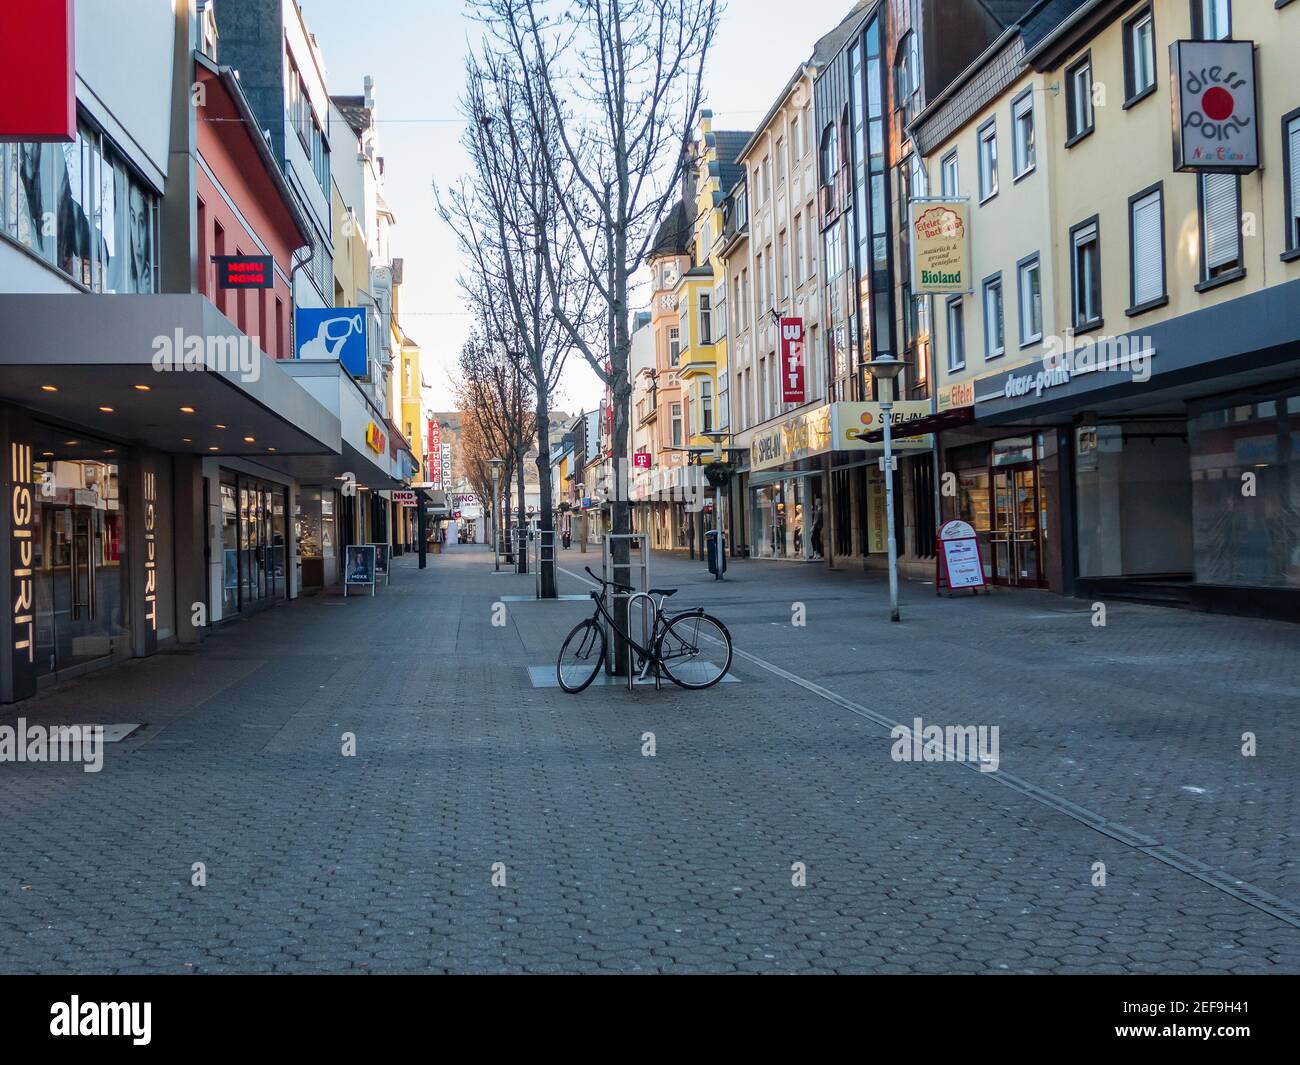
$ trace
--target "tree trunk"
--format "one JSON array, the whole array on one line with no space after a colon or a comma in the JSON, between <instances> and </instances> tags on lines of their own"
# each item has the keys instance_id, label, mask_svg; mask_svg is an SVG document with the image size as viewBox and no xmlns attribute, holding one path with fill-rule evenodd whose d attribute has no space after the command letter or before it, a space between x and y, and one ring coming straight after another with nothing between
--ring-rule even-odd
<instances>
[{"instance_id":1,"label":"tree trunk","mask_svg":"<svg viewBox=\"0 0 1300 1065\"><path fill-rule=\"evenodd\" d=\"M520 447L516 456L516 483L518 495L517 506L517 528L516 535L518 542L516 562L518 572L525 575L528 571L528 555L525 477L525 461L526 449Z\"/></svg>"},{"instance_id":2,"label":"tree trunk","mask_svg":"<svg viewBox=\"0 0 1300 1065\"><path fill-rule=\"evenodd\" d=\"M540 507L539 556L542 560L540 564L540 596L544 599L554 599L557 595L556 575L554 558L557 548L552 501L552 488L550 462L548 400L544 389L538 389L536 417L539 453L537 460L540 495Z\"/></svg>"},{"instance_id":3,"label":"tree trunk","mask_svg":"<svg viewBox=\"0 0 1300 1065\"><path fill-rule=\"evenodd\" d=\"M508 535L509 517L511 510L511 480L513 472L511 466L507 465L504 470L505 476L501 485L502 499L497 501L494 505L494 511L498 511L497 518L499 543L501 543L503 560L510 565L514 565L514 555L513 538Z\"/></svg>"}]
</instances>

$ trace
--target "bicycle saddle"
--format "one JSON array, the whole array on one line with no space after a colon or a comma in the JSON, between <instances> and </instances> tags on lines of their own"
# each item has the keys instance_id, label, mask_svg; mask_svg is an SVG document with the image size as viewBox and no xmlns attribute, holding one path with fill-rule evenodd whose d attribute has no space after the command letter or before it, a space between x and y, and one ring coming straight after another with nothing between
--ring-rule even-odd
<instances>
[{"instance_id":1,"label":"bicycle saddle","mask_svg":"<svg viewBox=\"0 0 1300 1065\"><path fill-rule=\"evenodd\" d=\"M678 589L656 588L652 588L647 591L652 595L660 595L664 597L670 597L675 594Z\"/></svg>"}]
</instances>

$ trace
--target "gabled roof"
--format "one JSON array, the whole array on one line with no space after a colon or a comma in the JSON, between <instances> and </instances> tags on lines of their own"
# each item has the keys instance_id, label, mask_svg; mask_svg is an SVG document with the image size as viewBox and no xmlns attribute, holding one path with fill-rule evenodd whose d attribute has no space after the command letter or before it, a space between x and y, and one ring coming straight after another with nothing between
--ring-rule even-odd
<instances>
[{"instance_id":1,"label":"gabled roof","mask_svg":"<svg viewBox=\"0 0 1300 1065\"><path fill-rule=\"evenodd\" d=\"M738 161L739 156L754 134L749 131L715 131L714 135L718 162L721 192L724 197L744 175L744 167Z\"/></svg>"},{"instance_id":2,"label":"gabled roof","mask_svg":"<svg viewBox=\"0 0 1300 1065\"><path fill-rule=\"evenodd\" d=\"M1030 10L1040 4L1041 0L980 0L981 5L1005 28L1018 24Z\"/></svg>"},{"instance_id":3,"label":"gabled roof","mask_svg":"<svg viewBox=\"0 0 1300 1065\"><path fill-rule=\"evenodd\" d=\"M1089 0L1040 0L1034 9L1026 15L1021 25L1021 35L1025 45L1026 52L1031 52Z\"/></svg>"}]
</instances>

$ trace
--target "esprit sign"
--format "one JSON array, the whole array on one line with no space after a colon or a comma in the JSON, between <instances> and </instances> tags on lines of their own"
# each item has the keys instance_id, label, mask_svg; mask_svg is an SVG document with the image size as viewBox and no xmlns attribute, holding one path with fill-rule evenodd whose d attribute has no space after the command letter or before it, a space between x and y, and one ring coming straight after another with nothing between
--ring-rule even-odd
<instances>
[{"instance_id":1,"label":"esprit sign","mask_svg":"<svg viewBox=\"0 0 1300 1065\"><path fill-rule=\"evenodd\" d=\"M1182 40L1170 44L1170 67L1173 84L1173 150L1175 171L1249 173L1259 167L1259 146L1254 43L1250 41L1204 41Z\"/></svg>"},{"instance_id":2,"label":"esprit sign","mask_svg":"<svg viewBox=\"0 0 1300 1065\"><path fill-rule=\"evenodd\" d=\"M40 141L73 142L76 138L76 110L74 40L74 0L6 0L0 19L0 141Z\"/></svg>"},{"instance_id":3,"label":"esprit sign","mask_svg":"<svg viewBox=\"0 0 1300 1065\"><path fill-rule=\"evenodd\" d=\"M151 651L156 647L157 625L157 495L156 474L146 470L143 479L144 542L144 573L145 577L144 618L146 625L146 648Z\"/></svg>"},{"instance_id":4,"label":"esprit sign","mask_svg":"<svg viewBox=\"0 0 1300 1065\"><path fill-rule=\"evenodd\" d=\"M11 651L14 681L14 699L21 698L34 693L34 686L20 685L18 678L25 675L34 680L34 505L32 479L32 445L15 441L10 443L9 514L11 545L10 559L12 580L10 597L12 644Z\"/></svg>"},{"instance_id":5,"label":"esprit sign","mask_svg":"<svg viewBox=\"0 0 1300 1065\"><path fill-rule=\"evenodd\" d=\"M780 319L780 339L782 374L782 402L802 404L806 402L804 335L803 318L789 317Z\"/></svg>"},{"instance_id":6,"label":"esprit sign","mask_svg":"<svg viewBox=\"0 0 1300 1065\"><path fill-rule=\"evenodd\" d=\"M913 286L915 294L960 294L972 291L969 241L970 215L969 202L964 200L940 201L921 199L912 201L910 205L913 259Z\"/></svg>"},{"instance_id":7,"label":"esprit sign","mask_svg":"<svg viewBox=\"0 0 1300 1065\"><path fill-rule=\"evenodd\" d=\"M366 436L366 443L369 448L377 454L382 454L386 446L386 435L375 422L369 422L367 427Z\"/></svg>"}]
</instances>

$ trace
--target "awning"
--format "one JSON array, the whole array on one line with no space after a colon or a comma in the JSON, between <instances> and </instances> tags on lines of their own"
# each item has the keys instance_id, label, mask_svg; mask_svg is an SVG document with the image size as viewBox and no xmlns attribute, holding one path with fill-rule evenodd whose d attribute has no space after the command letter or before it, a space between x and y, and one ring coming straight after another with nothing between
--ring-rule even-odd
<instances>
[{"instance_id":1,"label":"awning","mask_svg":"<svg viewBox=\"0 0 1300 1065\"><path fill-rule=\"evenodd\" d=\"M35 416L83 427L86 431L168 453L217 457L234 456L260 462L291 456L324 459L341 451L341 427L339 417L316 400L284 371L284 364L264 354L203 296L180 294L123 295L71 294L0 294L0 399L28 408ZM184 361L192 344L199 353L192 364Z\"/></svg>"},{"instance_id":2,"label":"awning","mask_svg":"<svg viewBox=\"0 0 1300 1065\"><path fill-rule=\"evenodd\" d=\"M975 421L974 406L964 406L906 422L905 426L894 431L894 436L914 437L971 424ZM883 442L883 428L863 435L861 440L871 443Z\"/></svg>"}]
</instances>

